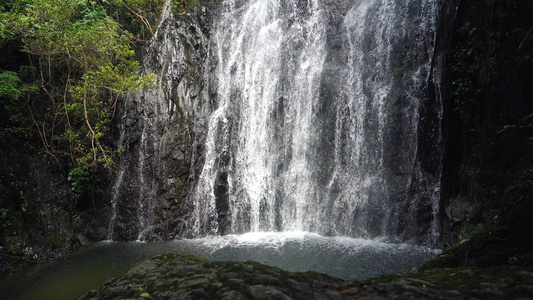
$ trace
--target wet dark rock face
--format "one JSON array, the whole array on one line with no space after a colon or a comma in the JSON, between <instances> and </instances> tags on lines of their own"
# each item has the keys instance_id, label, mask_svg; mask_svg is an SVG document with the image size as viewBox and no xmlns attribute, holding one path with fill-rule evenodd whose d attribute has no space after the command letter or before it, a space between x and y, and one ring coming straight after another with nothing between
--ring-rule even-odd
<instances>
[{"instance_id":1,"label":"wet dark rock face","mask_svg":"<svg viewBox=\"0 0 533 300\"><path fill-rule=\"evenodd\" d=\"M150 90L135 95L127 100L119 109L115 137L118 146L125 149L119 160L113 182L109 183L114 191L110 196L115 208L111 221L109 239L127 241L140 239L149 241L174 239L176 232L182 232L183 222L187 217L183 214L187 211L185 201L202 166L204 142L206 133L205 117L211 110L208 87L205 81L209 66L207 65L210 10L205 6L198 5L185 15L173 16L169 8L163 15L162 20L150 44L142 53L143 64L148 72L157 74L157 86Z\"/></svg>"},{"instance_id":2,"label":"wet dark rock face","mask_svg":"<svg viewBox=\"0 0 533 300\"><path fill-rule=\"evenodd\" d=\"M442 82L445 100L444 124L446 141L441 202L441 241L453 244L463 236L472 234L479 224L490 224L496 226L508 226L510 235L504 239L529 241L532 237L524 235L533 227L532 217L522 218L517 212L531 211L530 192L533 185L533 151L531 118L533 111L533 92L531 88L533 61L533 37L530 32L533 15L533 1L498 0L494 1L452 1L443 5L442 46L448 49L445 77ZM459 85L468 81L466 93Z\"/></svg>"},{"instance_id":3,"label":"wet dark rock face","mask_svg":"<svg viewBox=\"0 0 533 300\"><path fill-rule=\"evenodd\" d=\"M70 187L66 178L68 171L60 164L28 149L19 140L3 137L0 149L0 211L0 274L10 272L24 265L55 259L67 253L80 245L105 239L108 225L108 218L110 209L108 201L100 195L96 197L81 198L71 192ZM101 179L105 178L106 174L102 172Z\"/></svg>"}]
</instances>

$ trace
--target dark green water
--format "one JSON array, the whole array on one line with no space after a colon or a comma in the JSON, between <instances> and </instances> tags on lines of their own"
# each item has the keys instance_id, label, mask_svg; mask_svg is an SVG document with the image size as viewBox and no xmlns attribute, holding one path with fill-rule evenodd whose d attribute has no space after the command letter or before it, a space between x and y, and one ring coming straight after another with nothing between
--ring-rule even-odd
<instances>
[{"instance_id":1,"label":"dark green water","mask_svg":"<svg viewBox=\"0 0 533 300\"><path fill-rule=\"evenodd\" d=\"M421 264L435 254L434 250L407 244L390 244L367 240L339 237L326 237L304 232L292 232L288 233L254 233L160 243L145 243L133 242L129 243L103 242L89 248L83 249L54 262L25 269L4 279L0 284L0 299L21 299L28 300L51 299L74 299L82 293L90 289L97 289L109 279L123 274L134 265L159 254L170 252L189 254L213 260L246 260L257 261L291 271L302 271L313 270L345 279L363 279L380 275L405 271Z\"/></svg>"}]
</instances>

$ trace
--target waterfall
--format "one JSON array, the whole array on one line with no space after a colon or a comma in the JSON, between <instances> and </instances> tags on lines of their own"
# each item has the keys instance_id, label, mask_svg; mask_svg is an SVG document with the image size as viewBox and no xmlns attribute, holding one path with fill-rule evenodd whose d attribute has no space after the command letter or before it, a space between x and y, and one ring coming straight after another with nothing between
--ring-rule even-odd
<instances>
[{"instance_id":1,"label":"waterfall","mask_svg":"<svg viewBox=\"0 0 533 300\"><path fill-rule=\"evenodd\" d=\"M431 67L435 49L438 6L437 0L224 0L220 5L220 12L212 23L210 58L216 66L209 82L211 90L216 91L217 105L209 117L204 166L190 200L192 212L187 224L188 235L192 236L260 231L309 231L321 234L372 238L385 237L427 242L435 237L441 172L440 119L442 108L438 94L438 72Z\"/></svg>"}]
</instances>

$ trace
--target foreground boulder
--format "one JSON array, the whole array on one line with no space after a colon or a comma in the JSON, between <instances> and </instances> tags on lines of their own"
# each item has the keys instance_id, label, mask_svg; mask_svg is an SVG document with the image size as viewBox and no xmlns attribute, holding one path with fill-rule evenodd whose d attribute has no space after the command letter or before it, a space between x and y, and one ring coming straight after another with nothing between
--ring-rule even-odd
<instances>
[{"instance_id":1,"label":"foreground boulder","mask_svg":"<svg viewBox=\"0 0 533 300\"><path fill-rule=\"evenodd\" d=\"M386 276L368 281L347 281L314 272L296 273L285 271L254 262L241 261L227 262L213 262L186 255L171 254L158 256L137 265L120 278L107 281L99 291L92 290L80 296L77 300L118 299L278 299L459 299L496 298L514 298L533 297L533 270L512 267L485 269L443 269Z\"/></svg>"},{"instance_id":2,"label":"foreground boulder","mask_svg":"<svg viewBox=\"0 0 533 300\"><path fill-rule=\"evenodd\" d=\"M291 273L272 267L253 262L213 262L186 255L180 255L171 253L155 257L134 267L121 278L109 281L98 291L90 291L79 297L80 300L91 299L251 299L342 299L346 296L359 290L358 283L347 282L317 273Z\"/></svg>"}]
</instances>

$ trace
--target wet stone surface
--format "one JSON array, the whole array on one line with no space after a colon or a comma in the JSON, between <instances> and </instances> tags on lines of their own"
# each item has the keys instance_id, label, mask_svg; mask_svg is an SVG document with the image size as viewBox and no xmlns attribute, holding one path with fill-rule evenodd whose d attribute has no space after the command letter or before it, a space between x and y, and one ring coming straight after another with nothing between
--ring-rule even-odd
<instances>
[{"instance_id":1,"label":"wet stone surface","mask_svg":"<svg viewBox=\"0 0 533 300\"><path fill-rule=\"evenodd\" d=\"M385 276L375 279L363 281L347 281L314 272L297 273L289 272L254 262L241 261L225 262L212 262L198 258L171 253L158 256L137 265L120 278L108 281L98 291L92 290L80 296L77 300L118 299L356 299L473 299L528 298L533 297L533 273L531 269L512 267L502 267L487 269L444 269Z\"/></svg>"}]
</instances>

